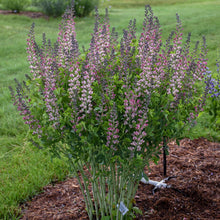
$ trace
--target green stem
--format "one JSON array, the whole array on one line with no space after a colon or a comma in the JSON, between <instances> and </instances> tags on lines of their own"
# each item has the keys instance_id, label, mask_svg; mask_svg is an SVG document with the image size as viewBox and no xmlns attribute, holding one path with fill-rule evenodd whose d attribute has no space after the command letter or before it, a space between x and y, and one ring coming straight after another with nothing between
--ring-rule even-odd
<instances>
[{"instance_id":1,"label":"green stem","mask_svg":"<svg viewBox=\"0 0 220 220\"><path fill-rule=\"evenodd\" d=\"M124 187L126 179L126 175L124 175L125 171L124 173L124 167L122 167L122 172L120 173L119 186L119 196L120 194L118 201L117 199L117 204L120 205L120 202L124 200L124 196L126 189L124 189ZM116 219L119 219L119 216L121 220L123 217L121 213L120 215L119 208L117 208L117 214Z\"/></svg>"},{"instance_id":2,"label":"green stem","mask_svg":"<svg viewBox=\"0 0 220 220\"><path fill-rule=\"evenodd\" d=\"M104 209L103 205L104 207L103 201L101 189L101 185L102 185L101 181L101 177L100 175L98 180L96 177L95 184L96 182L97 192L97 196L99 203L101 214L101 216L105 216Z\"/></svg>"},{"instance_id":3,"label":"green stem","mask_svg":"<svg viewBox=\"0 0 220 220\"><path fill-rule=\"evenodd\" d=\"M129 202L130 204L131 199L133 199L136 193L139 183L137 179L136 178L132 178L132 179L128 181L128 189L127 200L126 204L128 208L129 206Z\"/></svg>"},{"instance_id":4,"label":"green stem","mask_svg":"<svg viewBox=\"0 0 220 220\"><path fill-rule=\"evenodd\" d=\"M102 173L100 181L101 191L103 201L104 209L107 216L108 214L108 208L107 208L108 206L106 202L107 201L106 198L106 177L104 175L104 171L106 171L104 166L101 165L101 169L99 170L102 170Z\"/></svg>"},{"instance_id":5,"label":"green stem","mask_svg":"<svg viewBox=\"0 0 220 220\"><path fill-rule=\"evenodd\" d=\"M95 207L96 215L96 219L98 220L99 214L97 201L99 201L98 198L97 186L96 182L96 178L95 173L96 175L96 170L93 163L92 164L91 166L92 170L92 181L93 195Z\"/></svg>"},{"instance_id":6,"label":"green stem","mask_svg":"<svg viewBox=\"0 0 220 220\"><path fill-rule=\"evenodd\" d=\"M111 219L113 219L112 213L114 206L113 208L114 202L115 201L115 205L116 204L116 200L115 200L114 199L114 195L116 195L117 182L116 179L116 167L115 163L112 164L111 162L110 167L111 171L110 170L111 174L111 177L110 175L111 181L111 183L110 187L111 185L110 194L110 203L111 207L109 208L111 209L110 212Z\"/></svg>"},{"instance_id":7,"label":"green stem","mask_svg":"<svg viewBox=\"0 0 220 220\"><path fill-rule=\"evenodd\" d=\"M90 219L92 219L93 213L92 215L92 210L90 208L90 204L86 195L84 192L85 187L84 189L82 182L78 173L78 169L79 170L81 174L81 170L79 166L79 164L76 168L75 162L70 160L70 162L72 165L73 170L74 174L75 174L80 186L81 190L82 193L84 198L87 211Z\"/></svg>"},{"instance_id":8,"label":"green stem","mask_svg":"<svg viewBox=\"0 0 220 220\"><path fill-rule=\"evenodd\" d=\"M83 180L84 186L84 188L86 192L86 197L88 201L88 205L89 207L88 211L90 214L89 216L91 220L92 218L92 217L94 209L92 201L88 187L87 180L88 179L85 174L81 160L80 162L79 160L78 165L80 169L80 172Z\"/></svg>"}]
</instances>

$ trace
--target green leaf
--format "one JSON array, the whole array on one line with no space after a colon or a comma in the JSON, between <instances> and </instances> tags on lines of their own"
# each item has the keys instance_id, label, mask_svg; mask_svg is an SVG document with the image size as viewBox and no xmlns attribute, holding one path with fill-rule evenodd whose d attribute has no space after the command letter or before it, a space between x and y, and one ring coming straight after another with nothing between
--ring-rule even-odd
<instances>
[{"instance_id":1,"label":"green leaf","mask_svg":"<svg viewBox=\"0 0 220 220\"><path fill-rule=\"evenodd\" d=\"M132 140L128 138L124 138L123 141L124 144L126 145L130 145L131 141Z\"/></svg>"},{"instance_id":2,"label":"green leaf","mask_svg":"<svg viewBox=\"0 0 220 220\"><path fill-rule=\"evenodd\" d=\"M84 121L81 121L80 123L76 125L77 130L87 129L86 128L86 126Z\"/></svg>"},{"instance_id":3,"label":"green leaf","mask_svg":"<svg viewBox=\"0 0 220 220\"><path fill-rule=\"evenodd\" d=\"M142 176L147 182L149 179L148 177L143 171Z\"/></svg>"},{"instance_id":4,"label":"green leaf","mask_svg":"<svg viewBox=\"0 0 220 220\"><path fill-rule=\"evenodd\" d=\"M218 125L220 124L220 118L218 118L216 122L217 126Z\"/></svg>"},{"instance_id":5,"label":"green leaf","mask_svg":"<svg viewBox=\"0 0 220 220\"><path fill-rule=\"evenodd\" d=\"M169 147L167 146L165 146L164 150L166 155L169 155Z\"/></svg>"},{"instance_id":6,"label":"green leaf","mask_svg":"<svg viewBox=\"0 0 220 220\"><path fill-rule=\"evenodd\" d=\"M103 220L110 220L111 219L110 216L104 216L100 219Z\"/></svg>"},{"instance_id":7,"label":"green leaf","mask_svg":"<svg viewBox=\"0 0 220 220\"><path fill-rule=\"evenodd\" d=\"M152 159L155 164L157 165L160 158L159 159L159 155L155 155Z\"/></svg>"},{"instance_id":8,"label":"green leaf","mask_svg":"<svg viewBox=\"0 0 220 220\"><path fill-rule=\"evenodd\" d=\"M95 107L94 110L97 111L102 111L102 108L98 107Z\"/></svg>"},{"instance_id":9,"label":"green leaf","mask_svg":"<svg viewBox=\"0 0 220 220\"><path fill-rule=\"evenodd\" d=\"M134 207L132 208L135 213L138 214L142 215L143 213L138 207Z\"/></svg>"},{"instance_id":10,"label":"green leaf","mask_svg":"<svg viewBox=\"0 0 220 220\"><path fill-rule=\"evenodd\" d=\"M176 142L179 147L180 145L180 143L178 139L176 139Z\"/></svg>"}]
</instances>

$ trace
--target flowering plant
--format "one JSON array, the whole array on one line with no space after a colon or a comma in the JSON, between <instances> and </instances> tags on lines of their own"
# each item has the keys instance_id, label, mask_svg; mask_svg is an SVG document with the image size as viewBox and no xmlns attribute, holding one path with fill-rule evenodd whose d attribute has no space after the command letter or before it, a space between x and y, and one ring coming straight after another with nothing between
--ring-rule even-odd
<instances>
[{"instance_id":1,"label":"flowering plant","mask_svg":"<svg viewBox=\"0 0 220 220\"><path fill-rule=\"evenodd\" d=\"M136 35L135 20L130 22L119 44L115 30L110 31L108 13L102 22L97 11L95 24L89 49L80 55L76 38L75 25L72 12L66 13L62 22L58 38L54 46L43 35L43 46L38 46L35 39L33 24L27 42L28 59L30 63L31 74L23 84L17 82L16 93L11 87L11 92L14 102L23 118L30 128L30 134L33 142L50 148L52 152L59 156L64 155L68 158L72 169L79 181L85 201L88 214L91 220L95 214L97 219L107 216L111 219L128 218L134 217L133 201L144 167L152 160L157 161L162 142L175 138L179 138L184 126L194 120L204 103L204 97L197 88L197 82L201 82L206 65L206 50L205 39L200 51L197 43L194 49L190 51L190 34L186 42L182 45L182 29L178 14L176 30L171 33L165 44L162 44L160 26L150 7L146 6L145 18L143 24L143 31L138 41ZM90 185L92 189L92 194L88 191Z\"/></svg>"},{"instance_id":2,"label":"flowering plant","mask_svg":"<svg viewBox=\"0 0 220 220\"><path fill-rule=\"evenodd\" d=\"M220 80L219 75L220 77L219 70L219 62L218 60L216 64L217 68L217 76L216 78L209 69L208 66L206 72L204 73L205 77L206 89L208 92L208 104L206 108L211 116L212 116L211 121L211 123L216 125L219 129L220 123Z\"/></svg>"}]
</instances>

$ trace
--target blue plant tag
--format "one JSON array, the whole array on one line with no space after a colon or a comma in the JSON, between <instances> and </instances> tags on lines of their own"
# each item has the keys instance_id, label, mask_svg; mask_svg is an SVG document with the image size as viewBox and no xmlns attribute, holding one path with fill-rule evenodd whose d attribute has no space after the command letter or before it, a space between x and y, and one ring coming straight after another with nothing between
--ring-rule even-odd
<instances>
[{"instance_id":1,"label":"blue plant tag","mask_svg":"<svg viewBox=\"0 0 220 220\"><path fill-rule=\"evenodd\" d=\"M122 201L119 203L121 204L116 206L118 207L119 205L119 210L122 214L124 216L129 210L128 209Z\"/></svg>"}]
</instances>

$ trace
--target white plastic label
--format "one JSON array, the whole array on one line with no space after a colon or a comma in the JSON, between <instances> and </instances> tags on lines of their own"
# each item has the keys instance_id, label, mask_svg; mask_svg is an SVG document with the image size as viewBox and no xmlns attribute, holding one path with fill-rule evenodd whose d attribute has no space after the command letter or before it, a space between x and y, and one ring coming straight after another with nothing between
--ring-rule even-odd
<instances>
[{"instance_id":1,"label":"white plastic label","mask_svg":"<svg viewBox=\"0 0 220 220\"><path fill-rule=\"evenodd\" d=\"M121 204L116 206L118 207L119 205L119 210L122 214L124 216L129 210L128 209L122 201L119 203Z\"/></svg>"}]
</instances>

